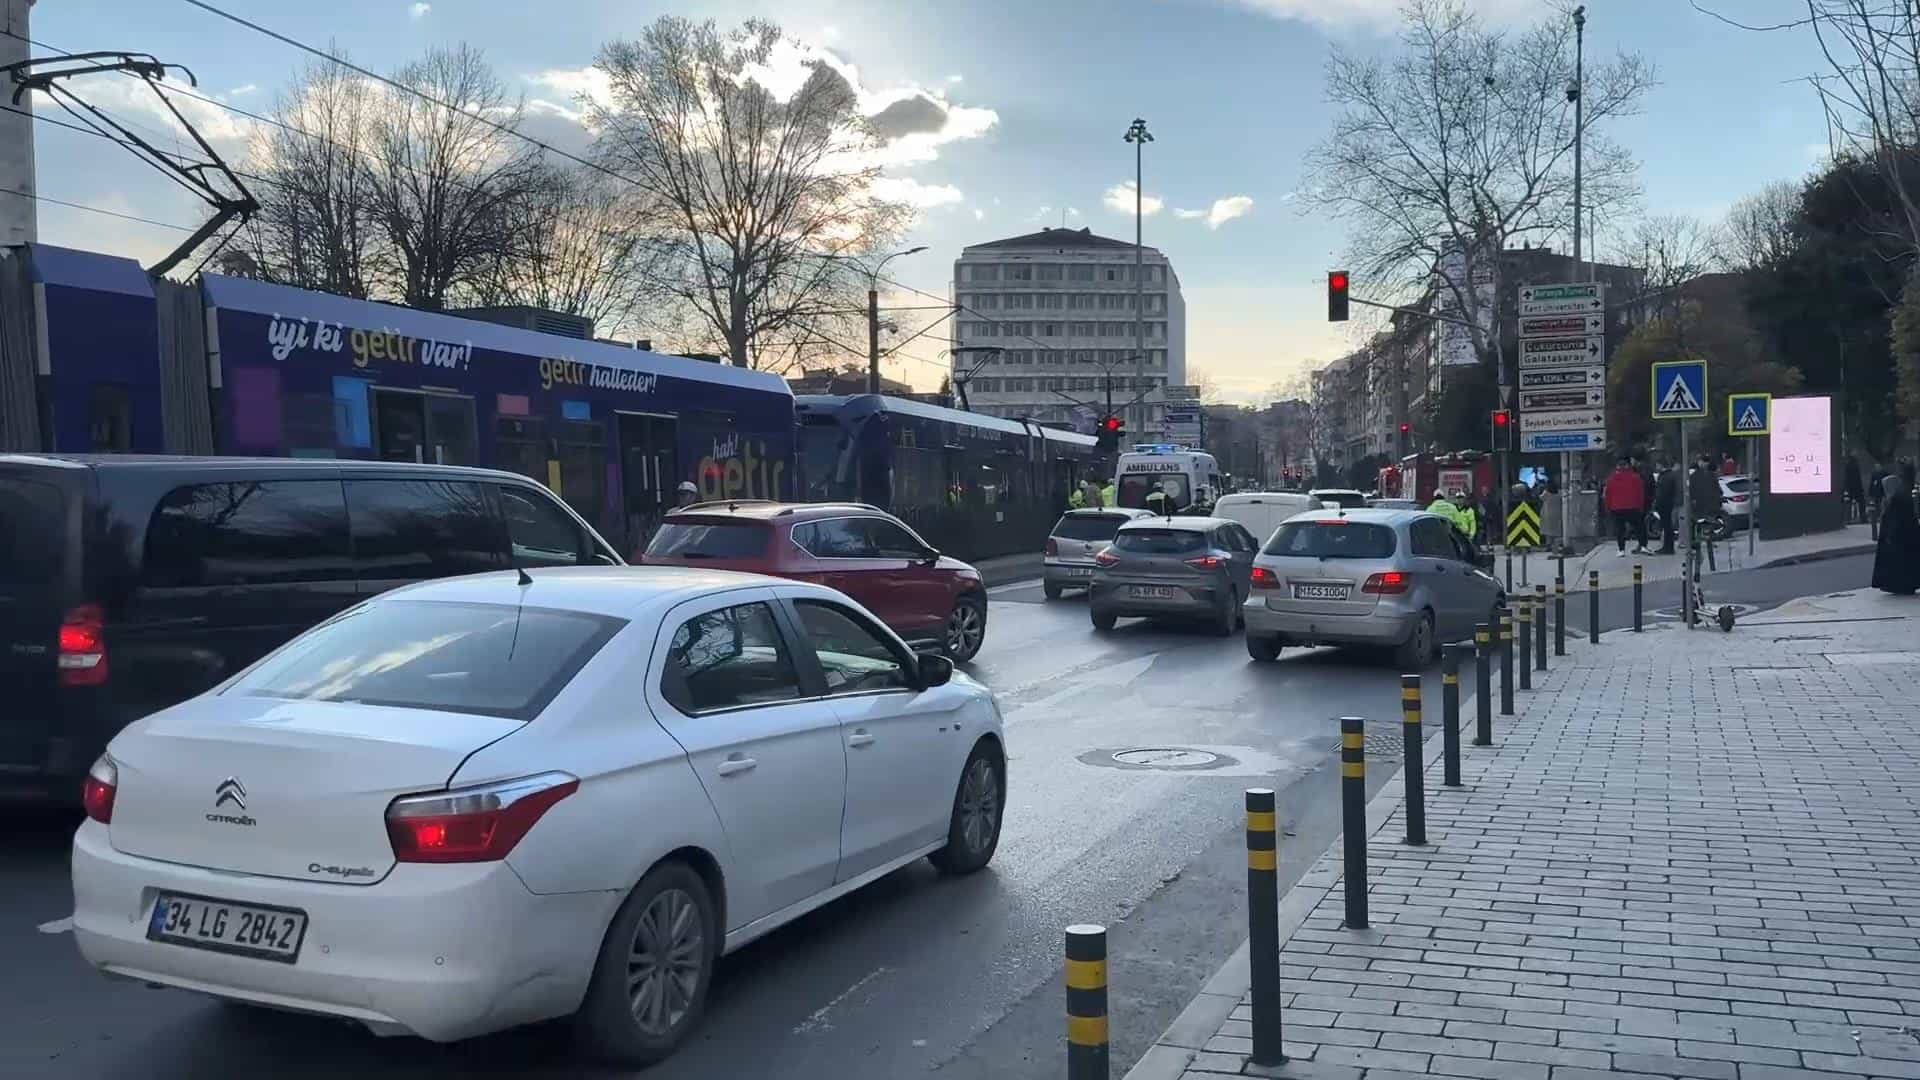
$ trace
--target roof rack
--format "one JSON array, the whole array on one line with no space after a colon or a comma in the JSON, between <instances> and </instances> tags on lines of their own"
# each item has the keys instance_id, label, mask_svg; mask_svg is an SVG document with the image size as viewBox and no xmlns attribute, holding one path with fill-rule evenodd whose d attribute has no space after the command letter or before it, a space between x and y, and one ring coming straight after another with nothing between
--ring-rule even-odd
<instances>
[{"instance_id":1,"label":"roof rack","mask_svg":"<svg viewBox=\"0 0 1920 1080\"><path fill-rule=\"evenodd\" d=\"M707 510L722 507L731 509L743 506L770 505L777 505L779 500L757 499L727 499L693 503L685 506L673 508L672 512Z\"/></svg>"}]
</instances>

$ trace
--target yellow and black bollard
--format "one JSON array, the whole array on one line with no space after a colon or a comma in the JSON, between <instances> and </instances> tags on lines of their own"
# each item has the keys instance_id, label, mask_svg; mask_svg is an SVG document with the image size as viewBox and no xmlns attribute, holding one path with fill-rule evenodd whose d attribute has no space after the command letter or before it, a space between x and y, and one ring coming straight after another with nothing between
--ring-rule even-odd
<instances>
[{"instance_id":1,"label":"yellow and black bollard","mask_svg":"<svg viewBox=\"0 0 1920 1080\"><path fill-rule=\"evenodd\" d=\"M1461 787L1460 758L1460 746L1459 671L1466 646L1448 645L1443 648L1443 779L1444 786Z\"/></svg>"},{"instance_id":2,"label":"yellow and black bollard","mask_svg":"<svg viewBox=\"0 0 1920 1080\"><path fill-rule=\"evenodd\" d=\"M1548 606L1546 585L1541 584L1536 586L1534 601L1534 626L1535 630L1534 657L1535 668L1539 671L1546 671L1548 667L1547 654L1547 638Z\"/></svg>"},{"instance_id":3,"label":"yellow and black bollard","mask_svg":"<svg viewBox=\"0 0 1920 1080\"><path fill-rule=\"evenodd\" d=\"M1565 578L1560 576L1555 583L1555 612L1554 616L1555 632L1555 645L1554 654L1557 658L1566 656L1566 616L1567 608Z\"/></svg>"},{"instance_id":4,"label":"yellow and black bollard","mask_svg":"<svg viewBox=\"0 0 1920 1080\"><path fill-rule=\"evenodd\" d=\"M1474 745L1482 746L1493 745L1492 731L1491 676L1492 657L1495 647L1493 641L1494 630L1490 624L1478 624L1475 633L1476 655L1476 729Z\"/></svg>"},{"instance_id":5,"label":"yellow and black bollard","mask_svg":"<svg viewBox=\"0 0 1920 1080\"><path fill-rule=\"evenodd\" d=\"M1109 1054L1106 928L1100 925L1082 924L1067 927L1065 934L1065 976L1067 1007L1068 1080L1110 1080Z\"/></svg>"},{"instance_id":6,"label":"yellow and black bollard","mask_svg":"<svg viewBox=\"0 0 1920 1080\"><path fill-rule=\"evenodd\" d=\"M1511 607L1503 607L1499 619L1499 644L1501 672L1500 705L1500 716L1514 716L1514 617Z\"/></svg>"},{"instance_id":7,"label":"yellow and black bollard","mask_svg":"<svg viewBox=\"0 0 1920 1080\"><path fill-rule=\"evenodd\" d=\"M1246 840L1248 858L1249 954L1251 989L1252 1062L1263 1065L1279 1065L1287 1060L1283 1050L1279 958L1276 801L1273 789L1252 788L1245 790Z\"/></svg>"},{"instance_id":8,"label":"yellow and black bollard","mask_svg":"<svg viewBox=\"0 0 1920 1080\"><path fill-rule=\"evenodd\" d=\"M1517 598L1517 636L1518 658L1517 665L1519 690L1530 691L1532 687L1531 675L1532 671L1531 645L1533 638L1533 616L1530 597L1523 594Z\"/></svg>"},{"instance_id":9,"label":"yellow and black bollard","mask_svg":"<svg viewBox=\"0 0 1920 1080\"><path fill-rule=\"evenodd\" d=\"M1589 601L1589 622L1590 642L1597 645L1600 634L1600 624L1599 601L1600 592L1599 581L1599 571L1589 571L1588 589Z\"/></svg>"},{"instance_id":10,"label":"yellow and black bollard","mask_svg":"<svg viewBox=\"0 0 1920 1080\"><path fill-rule=\"evenodd\" d=\"M1339 721L1342 738L1341 756L1344 856L1345 922L1348 929L1368 929L1367 894L1367 857L1365 768L1364 763L1364 720L1358 717L1342 717Z\"/></svg>"},{"instance_id":11,"label":"yellow and black bollard","mask_svg":"<svg viewBox=\"0 0 1920 1080\"><path fill-rule=\"evenodd\" d=\"M1422 713L1421 675L1406 674L1401 676L1401 687L1403 722L1402 737L1404 752L1403 782L1405 792L1406 844L1423 846L1426 842L1424 823L1424 737L1421 723Z\"/></svg>"},{"instance_id":12,"label":"yellow and black bollard","mask_svg":"<svg viewBox=\"0 0 1920 1080\"><path fill-rule=\"evenodd\" d=\"M1633 632L1638 633L1643 632L1643 564L1636 562L1633 568Z\"/></svg>"}]
</instances>

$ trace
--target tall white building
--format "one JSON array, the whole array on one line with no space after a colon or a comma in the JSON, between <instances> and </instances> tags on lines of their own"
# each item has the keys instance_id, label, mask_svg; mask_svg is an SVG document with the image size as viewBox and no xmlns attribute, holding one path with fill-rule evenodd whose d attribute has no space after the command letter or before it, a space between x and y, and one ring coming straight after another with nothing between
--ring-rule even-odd
<instances>
[{"instance_id":1,"label":"tall white building","mask_svg":"<svg viewBox=\"0 0 1920 1080\"><path fill-rule=\"evenodd\" d=\"M967 246L954 266L954 297L958 307L953 341L955 381L964 380L972 409L999 417L1071 424L1087 432L1106 409L1109 376L1114 410L1125 417L1129 441L1164 431L1165 387L1186 384L1185 308L1177 276L1166 257L1152 247L1141 249L1144 350L1136 318L1135 244L1092 234L1089 229L1043 228L1040 232ZM1122 413L1122 407L1144 393L1144 398Z\"/></svg>"}]
</instances>

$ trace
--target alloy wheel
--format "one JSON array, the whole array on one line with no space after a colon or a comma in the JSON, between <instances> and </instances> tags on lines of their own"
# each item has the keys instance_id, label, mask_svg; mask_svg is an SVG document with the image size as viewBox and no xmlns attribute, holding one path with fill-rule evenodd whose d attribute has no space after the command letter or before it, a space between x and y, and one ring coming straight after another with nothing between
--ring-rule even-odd
<instances>
[{"instance_id":1,"label":"alloy wheel","mask_svg":"<svg viewBox=\"0 0 1920 1080\"><path fill-rule=\"evenodd\" d=\"M1000 809L998 776L991 762L983 756L972 761L963 780L959 809L961 838L970 852L977 853L986 849L995 836Z\"/></svg>"},{"instance_id":2,"label":"alloy wheel","mask_svg":"<svg viewBox=\"0 0 1920 1080\"><path fill-rule=\"evenodd\" d=\"M982 619L977 606L963 602L955 607L949 617L947 627L948 649L953 656L969 657L979 649L983 633Z\"/></svg>"},{"instance_id":3,"label":"alloy wheel","mask_svg":"<svg viewBox=\"0 0 1920 1080\"><path fill-rule=\"evenodd\" d=\"M706 944L700 911L691 896L679 888L664 889L649 902L638 923L628 961L627 985L633 1017L643 1032L652 1037L667 1037L688 1014L699 986Z\"/></svg>"}]
</instances>

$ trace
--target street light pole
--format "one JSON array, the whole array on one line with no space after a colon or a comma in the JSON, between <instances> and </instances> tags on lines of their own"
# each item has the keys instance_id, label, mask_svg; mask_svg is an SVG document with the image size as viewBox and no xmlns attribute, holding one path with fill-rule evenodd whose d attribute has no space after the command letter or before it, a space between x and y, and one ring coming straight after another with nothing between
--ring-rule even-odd
<instances>
[{"instance_id":1,"label":"street light pole","mask_svg":"<svg viewBox=\"0 0 1920 1080\"><path fill-rule=\"evenodd\" d=\"M1573 257L1570 280L1577 283L1582 280L1582 165L1584 97L1583 50L1585 10L1583 5L1575 8L1572 16L1576 32L1576 68L1574 80L1567 91L1575 107L1573 221ZM1561 514L1560 531L1563 551L1571 531L1573 501L1571 469L1573 457L1571 450L1561 453Z\"/></svg>"},{"instance_id":2,"label":"street light pole","mask_svg":"<svg viewBox=\"0 0 1920 1080\"><path fill-rule=\"evenodd\" d=\"M1143 206L1143 148L1146 143L1154 141L1143 119L1136 118L1125 132L1124 140L1136 147L1136 222L1135 277L1136 379L1144 379L1146 360L1144 289ZM1146 418L1151 408L1142 401L1140 409L1140 424L1133 430L1144 431Z\"/></svg>"},{"instance_id":3,"label":"street light pole","mask_svg":"<svg viewBox=\"0 0 1920 1080\"><path fill-rule=\"evenodd\" d=\"M880 394L879 317L877 283L886 263L894 258L926 251L927 247L922 245L883 256L868 274L869 286L867 297L868 335L868 368L867 393ZM842 256L825 256L829 258L845 258Z\"/></svg>"}]
</instances>

